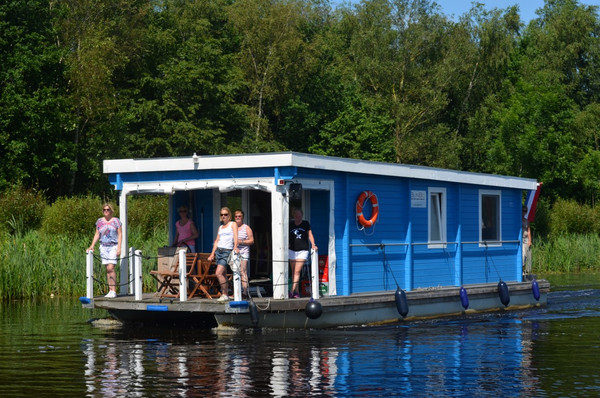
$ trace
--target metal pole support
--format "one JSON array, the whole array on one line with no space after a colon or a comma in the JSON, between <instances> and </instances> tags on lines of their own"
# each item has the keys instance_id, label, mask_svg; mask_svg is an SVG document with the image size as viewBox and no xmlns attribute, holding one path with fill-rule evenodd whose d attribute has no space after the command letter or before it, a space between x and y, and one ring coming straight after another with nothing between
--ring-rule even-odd
<instances>
[{"instance_id":1,"label":"metal pole support","mask_svg":"<svg viewBox=\"0 0 600 398\"><path fill-rule=\"evenodd\" d=\"M129 277L128 276L129 281L127 289L128 289L129 294L131 294L135 292L135 273L134 275L135 269L134 271L135 265L135 260L134 255L136 251L135 246L134 248L133 246L129 248L128 259L129 257L128 266L128 273ZM133 276L133 280L129 278Z\"/></svg>"},{"instance_id":2,"label":"metal pole support","mask_svg":"<svg viewBox=\"0 0 600 398\"><path fill-rule=\"evenodd\" d=\"M142 300L142 289L143 285L142 270L142 254L141 250L136 250L134 257L134 288L135 300L138 301Z\"/></svg>"},{"instance_id":3,"label":"metal pole support","mask_svg":"<svg viewBox=\"0 0 600 398\"><path fill-rule=\"evenodd\" d=\"M239 254L233 252L232 254L233 258L232 265L233 279L233 283L234 301L242 301L242 295L241 272L241 258Z\"/></svg>"},{"instance_id":4,"label":"metal pole support","mask_svg":"<svg viewBox=\"0 0 600 398\"><path fill-rule=\"evenodd\" d=\"M86 297L89 299L93 299L93 263L94 259L92 250L88 250L86 253Z\"/></svg>"},{"instance_id":5,"label":"metal pole support","mask_svg":"<svg viewBox=\"0 0 600 398\"><path fill-rule=\"evenodd\" d=\"M320 297L319 286L319 273L318 254L318 250L311 250L311 297L316 300Z\"/></svg>"},{"instance_id":6,"label":"metal pole support","mask_svg":"<svg viewBox=\"0 0 600 398\"><path fill-rule=\"evenodd\" d=\"M182 302L187 301L187 280L186 276L187 272L186 261L186 249L179 250L179 275L180 287L179 285L180 301Z\"/></svg>"}]
</instances>

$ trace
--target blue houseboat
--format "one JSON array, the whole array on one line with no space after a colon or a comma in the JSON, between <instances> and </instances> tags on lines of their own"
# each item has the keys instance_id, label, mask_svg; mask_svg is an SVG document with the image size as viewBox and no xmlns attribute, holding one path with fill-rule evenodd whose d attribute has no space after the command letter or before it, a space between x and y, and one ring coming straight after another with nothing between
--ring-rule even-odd
<instances>
[{"instance_id":1,"label":"blue houseboat","mask_svg":"<svg viewBox=\"0 0 600 398\"><path fill-rule=\"evenodd\" d=\"M142 292L142 255L138 252L122 253L120 268L121 289L118 298L93 297L93 255L88 253L87 298L81 298L85 305L106 309L123 321L204 321L237 327L328 327L396 322L405 319L518 308L545 304L549 286L546 281L527 281L523 273L521 236L523 193L536 190L537 182L531 179L286 152L276 153L169 158L105 160L103 166L109 180L120 193L120 217L123 224L123 247L128 247L127 200L132 194L164 194L169 196L170 243L174 232L177 208L183 204L189 208L200 233L195 245L198 252L210 252L219 223L218 212L222 206L244 210L246 223L254 230L255 243L252 248L249 267L252 297L243 301L234 269L234 301L221 302L195 288L199 281L190 268L179 267L172 281L176 284L169 298L159 292ZM312 253L311 270L305 297L289 299L288 233L292 207L301 209L315 236L318 253ZM175 256L177 264L189 263L190 253L181 252Z\"/></svg>"}]
</instances>

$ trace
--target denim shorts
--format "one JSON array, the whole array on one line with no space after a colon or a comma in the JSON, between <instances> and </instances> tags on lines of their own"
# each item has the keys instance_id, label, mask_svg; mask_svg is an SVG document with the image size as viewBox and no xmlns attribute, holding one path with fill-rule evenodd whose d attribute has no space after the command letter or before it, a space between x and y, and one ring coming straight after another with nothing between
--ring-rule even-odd
<instances>
[{"instance_id":1,"label":"denim shorts","mask_svg":"<svg viewBox=\"0 0 600 398\"><path fill-rule=\"evenodd\" d=\"M226 249L218 248L216 252L216 261L217 265L222 265L226 267L227 267L227 262L230 254L232 250L228 249Z\"/></svg>"}]
</instances>

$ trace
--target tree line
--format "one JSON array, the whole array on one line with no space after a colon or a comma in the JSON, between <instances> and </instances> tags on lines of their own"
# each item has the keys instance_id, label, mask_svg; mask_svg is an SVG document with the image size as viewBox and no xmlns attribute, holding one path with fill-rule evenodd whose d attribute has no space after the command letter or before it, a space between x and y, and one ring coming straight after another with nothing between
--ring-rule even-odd
<instances>
[{"instance_id":1,"label":"tree line","mask_svg":"<svg viewBox=\"0 0 600 398\"><path fill-rule=\"evenodd\" d=\"M0 190L16 184L39 189L49 198L110 191L102 169L102 159L281 151L286 150L379 161L394 162L534 178L544 182L544 196L553 201L561 197L593 205L600 194L600 20L597 7L570 0L547 0L535 19L524 25L517 8L486 10L480 4L455 19L445 14L430 0L364 0L359 3L334 7L328 0L11 0L0 3Z\"/></svg>"}]
</instances>

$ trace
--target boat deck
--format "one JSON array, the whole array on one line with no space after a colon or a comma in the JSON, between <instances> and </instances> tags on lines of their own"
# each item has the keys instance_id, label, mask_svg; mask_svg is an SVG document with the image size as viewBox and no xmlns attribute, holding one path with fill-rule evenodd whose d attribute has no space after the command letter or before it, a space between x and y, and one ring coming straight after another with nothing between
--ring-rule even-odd
<instances>
[{"instance_id":1,"label":"boat deck","mask_svg":"<svg viewBox=\"0 0 600 398\"><path fill-rule=\"evenodd\" d=\"M99 296L93 299L94 308L113 310L172 311L187 312L217 313L248 312L242 307L231 307L232 301L226 302L220 302L215 299L197 298L192 298L187 301L181 301L177 298L158 298L155 293L144 293L142 300L136 301L133 295L121 296L110 299ZM364 306L395 302L394 290L376 292L358 293L347 296L340 296L322 297L319 300L325 312L328 307ZM412 304L439 301L446 301L450 298L455 298L459 301L459 287L453 286L411 290L406 293L408 304ZM303 311L310 298L306 297L302 298L277 300L265 297L261 298L255 297L251 299L261 311L277 312L284 311ZM474 299L481 295L489 295L497 290L496 284L473 284L464 286L470 298ZM531 282L507 282L511 295L531 292ZM550 283L541 279L538 283L541 293L549 291Z\"/></svg>"}]
</instances>

